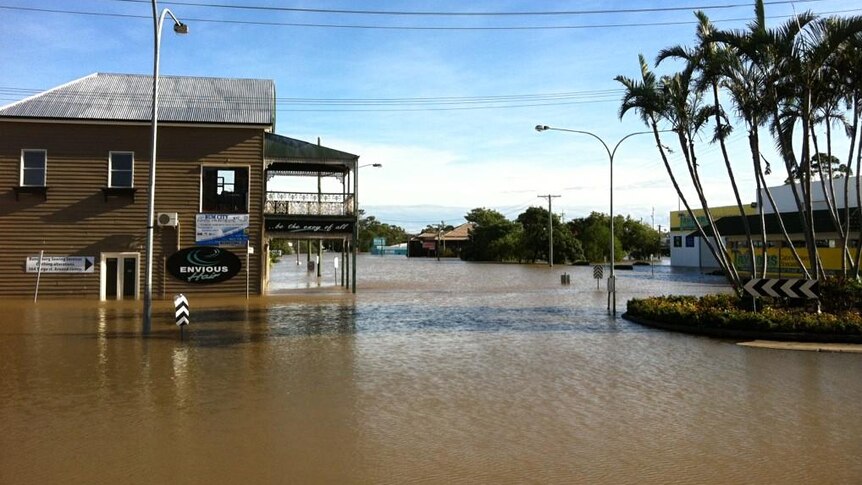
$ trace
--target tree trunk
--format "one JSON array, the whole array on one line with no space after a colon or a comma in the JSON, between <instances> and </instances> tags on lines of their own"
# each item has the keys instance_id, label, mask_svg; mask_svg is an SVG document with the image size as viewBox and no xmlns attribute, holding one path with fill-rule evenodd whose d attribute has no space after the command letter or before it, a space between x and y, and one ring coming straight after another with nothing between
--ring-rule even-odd
<instances>
[{"instance_id":1,"label":"tree trunk","mask_svg":"<svg viewBox=\"0 0 862 485\"><path fill-rule=\"evenodd\" d=\"M754 252L754 248L750 226L741 199L733 170L729 158L725 141L722 122L718 86L714 81L712 85L715 110L715 120L719 137L719 144L731 184L739 212L742 220L750 255L750 272L751 278L757 278L756 263L753 256Z\"/></svg>"}]
</instances>

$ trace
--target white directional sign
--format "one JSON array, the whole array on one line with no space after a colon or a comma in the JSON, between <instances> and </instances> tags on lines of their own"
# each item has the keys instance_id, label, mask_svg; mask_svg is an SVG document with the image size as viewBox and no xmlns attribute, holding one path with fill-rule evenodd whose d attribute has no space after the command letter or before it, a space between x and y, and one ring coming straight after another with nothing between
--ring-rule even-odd
<instances>
[{"instance_id":1,"label":"white directional sign","mask_svg":"<svg viewBox=\"0 0 862 485\"><path fill-rule=\"evenodd\" d=\"M819 289L817 280L795 279L752 279L745 283L743 287L744 291L753 296L758 297L763 297L805 299L819 299Z\"/></svg>"},{"instance_id":2,"label":"white directional sign","mask_svg":"<svg viewBox=\"0 0 862 485\"><path fill-rule=\"evenodd\" d=\"M41 273L93 273L95 257L89 256L45 256L41 258ZM35 273L39 271L40 256L31 256L26 259L26 273Z\"/></svg>"},{"instance_id":3,"label":"white directional sign","mask_svg":"<svg viewBox=\"0 0 862 485\"><path fill-rule=\"evenodd\" d=\"M190 310L187 298L182 294L177 294L174 299L175 309L176 325L181 327L190 323Z\"/></svg>"}]
</instances>

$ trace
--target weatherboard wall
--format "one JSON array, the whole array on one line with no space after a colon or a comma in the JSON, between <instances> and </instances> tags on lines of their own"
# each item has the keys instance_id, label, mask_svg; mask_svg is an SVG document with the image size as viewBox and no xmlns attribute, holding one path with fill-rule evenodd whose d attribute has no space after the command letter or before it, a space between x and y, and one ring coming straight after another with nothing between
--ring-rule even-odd
<instances>
[{"instance_id":1,"label":"weatherboard wall","mask_svg":"<svg viewBox=\"0 0 862 485\"><path fill-rule=\"evenodd\" d=\"M36 285L36 273L25 273L26 258L43 252L47 256L93 256L97 265L92 273L43 273L40 278L39 296L74 296L97 299L100 294L100 254L106 252L130 252L140 254L138 270L139 292L143 291L150 133L149 124L100 124L8 121L0 122L0 296L32 296ZM263 181L263 129L257 128L160 125L155 212L178 212L179 227L156 227L154 233L153 297L171 299L176 292L188 293L244 294L246 290L245 247L228 249L237 253L244 265L241 273L228 281L210 286L184 284L165 272L163 262L179 248L195 244L195 216L200 210L201 166L249 167L250 244L257 250L249 259L250 294L260 293L262 287L261 268L265 252L261 248ZM19 183L21 149L47 149L46 193L15 193ZM108 183L108 157L110 151L134 151L134 192L104 193Z\"/></svg>"}]
</instances>

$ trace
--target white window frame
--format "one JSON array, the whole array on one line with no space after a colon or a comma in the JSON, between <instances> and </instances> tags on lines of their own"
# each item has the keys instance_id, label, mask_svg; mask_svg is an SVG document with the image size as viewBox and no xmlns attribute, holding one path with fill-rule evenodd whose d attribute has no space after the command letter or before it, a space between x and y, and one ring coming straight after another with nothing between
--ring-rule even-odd
<instances>
[{"instance_id":1,"label":"white window frame","mask_svg":"<svg viewBox=\"0 0 862 485\"><path fill-rule=\"evenodd\" d=\"M109 151L108 164L108 187L115 188L134 188L134 177L135 157L133 151ZM113 158L114 154L131 155L132 160L131 171L131 185L125 186L118 186L114 185L113 178Z\"/></svg>"},{"instance_id":2,"label":"white window frame","mask_svg":"<svg viewBox=\"0 0 862 485\"><path fill-rule=\"evenodd\" d=\"M19 186L24 187L26 186L31 187L43 187L47 186L47 164L48 166L47 150L43 149L22 149L21 152L19 169ZM25 178L24 175L25 171L24 162L25 152L41 152L43 155L43 170L44 174L41 185L25 185L24 182Z\"/></svg>"}]
</instances>

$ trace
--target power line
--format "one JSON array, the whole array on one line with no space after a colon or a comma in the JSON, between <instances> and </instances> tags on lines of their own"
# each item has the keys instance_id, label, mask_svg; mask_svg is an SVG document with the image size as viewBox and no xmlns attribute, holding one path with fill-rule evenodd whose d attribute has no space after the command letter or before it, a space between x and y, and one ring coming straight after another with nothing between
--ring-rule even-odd
<instances>
[{"instance_id":1,"label":"power line","mask_svg":"<svg viewBox=\"0 0 862 485\"><path fill-rule=\"evenodd\" d=\"M337 29L391 30L396 31L526 31L549 30L568 30L620 28L655 27L689 25L696 25L697 21L678 21L573 25L543 26L538 25L526 26L407 26L385 25L335 24L263 21L197 18L189 18L184 16L183 20L189 23L217 23L241 25ZM151 16L115 13L79 11L0 5L0 9L8 10L103 17L145 19L150 21ZM713 24L729 22L746 22L751 18L712 19ZM820 15L838 14L862 11L862 9L849 9L840 11L820 12ZM768 16L767 18L772 19L790 18L794 15Z\"/></svg>"},{"instance_id":2,"label":"power line","mask_svg":"<svg viewBox=\"0 0 862 485\"><path fill-rule=\"evenodd\" d=\"M403 11L331 9L265 6L235 5L208 3L200 3L180 1L166 1L165 4L197 7L233 9L264 11L278 11L302 13L314 13L364 15L417 16L550 16L562 16L608 14L637 13L652 13L661 12L705 10L723 10L737 8L751 8L751 2L719 5L701 5L670 7L607 9L555 11L475 12L435 11ZM802 3L816 3L824 0L778 0L764 2L764 5L772 5ZM150 0L104 0L123 3L150 3Z\"/></svg>"}]
</instances>

